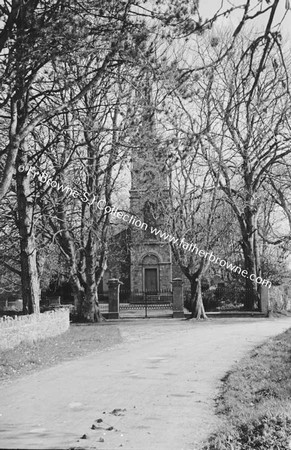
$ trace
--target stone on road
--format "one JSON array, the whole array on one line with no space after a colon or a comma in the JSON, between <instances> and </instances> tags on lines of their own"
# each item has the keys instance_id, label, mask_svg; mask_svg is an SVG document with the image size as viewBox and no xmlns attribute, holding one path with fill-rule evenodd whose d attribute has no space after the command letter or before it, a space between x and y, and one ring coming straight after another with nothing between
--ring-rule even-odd
<instances>
[{"instance_id":1,"label":"stone on road","mask_svg":"<svg viewBox=\"0 0 291 450\"><path fill-rule=\"evenodd\" d=\"M123 448L127 450L198 450L202 442L219 424L221 419L215 416L214 403L223 375L249 350L267 338L278 334L291 326L291 318L278 319L221 319L205 322L153 319L113 325L119 327L124 338L123 343L109 350L94 353L76 360L63 363L50 369L46 369L2 385L0 389L0 448L50 449L89 448L112 450Z\"/></svg>"}]
</instances>

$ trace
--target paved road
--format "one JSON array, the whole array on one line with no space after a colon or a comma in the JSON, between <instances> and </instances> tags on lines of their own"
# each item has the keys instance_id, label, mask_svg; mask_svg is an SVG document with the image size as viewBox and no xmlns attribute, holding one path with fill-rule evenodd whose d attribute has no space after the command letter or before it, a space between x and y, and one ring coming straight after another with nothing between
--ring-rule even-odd
<instances>
[{"instance_id":1,"label":"paved road","mask_svg":"<svg viewBox=\"0 0 291 450\"><path fill-rule=\"evenodd\" d=\"M214 414L214 400L222 376L250 349L268 337L278 334L291 326L291 317L278 320L270 319L220 319L203 323L155 319L119 324L125 342L112 349L59 365L22 378L11 384L4 384L0 389L0 448L14 448L42 449L82 447L110 450L122 448L126 450L197 450L201 442L220 422ZM85 433L88 439L80 439ZM94 423L97 429L90 429Z\"/></svg>"}]
</instances>

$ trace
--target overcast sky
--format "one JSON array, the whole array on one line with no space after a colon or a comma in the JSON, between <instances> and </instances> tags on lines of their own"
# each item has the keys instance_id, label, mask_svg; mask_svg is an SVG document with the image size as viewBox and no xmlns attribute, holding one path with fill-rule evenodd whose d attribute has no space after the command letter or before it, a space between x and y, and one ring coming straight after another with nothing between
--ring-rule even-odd
<instances>
[{"instance_id":1,"label":"overcast sky","mask_svg":"<svg viewBox=\"0 0 291 450\"><path fill-rule=\"evenodd\" d=\"M222 3L224 5L222 10L228 9L232 6L238 6L246 2L243 0L235 0L231 1L227 0L200 0L199 6L199 10L201 15L203 19L207 18L211 18L219 9ZM290 37L291 23L291 9L287 13L281 26L282 33L285 38ZM221 25L226 24L233 24L234 27L237 24L243 13L242 8L239 12L232 13L231 17L219 21ZM275 23L281 22L283 17L286 12L285 5L285 0L280 0L277 11ZM252 22L256 28L263 27L266 23L268 15L267 14L265 20L261 17L256 19ZM262 3L263 7L265 8L267 4L265 0L263 0ZM257 0L255 0L251 3L257 4Z\"/></svg>"}]
</instances>

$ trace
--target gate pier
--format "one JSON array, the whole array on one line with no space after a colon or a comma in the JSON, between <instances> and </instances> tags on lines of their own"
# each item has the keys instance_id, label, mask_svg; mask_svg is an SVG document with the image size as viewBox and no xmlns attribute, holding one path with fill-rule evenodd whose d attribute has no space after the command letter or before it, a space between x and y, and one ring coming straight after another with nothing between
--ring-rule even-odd
<instances>
[{"instance_id":1,"label":"gate pier","mask_svg":"<svg viewBox=\"0 0 291 450\"><path fill-rule=\"evenodd\" d=\"M182 279L178 278L174 278L172 282L173 294L173 318L184 318L184 314L183 295L183 283Z\"/></svg>"},{"instance_id":2,"label":"gate pier","mask_svg":"<svg viewBox=\"0 0 291 450\"><path fill-rule=\"evenodd\" d=\"M122 283L117 279L109 279L108 282L108 319L119 319L119 296L120 286Z\"/></svg>"}]
</instances>

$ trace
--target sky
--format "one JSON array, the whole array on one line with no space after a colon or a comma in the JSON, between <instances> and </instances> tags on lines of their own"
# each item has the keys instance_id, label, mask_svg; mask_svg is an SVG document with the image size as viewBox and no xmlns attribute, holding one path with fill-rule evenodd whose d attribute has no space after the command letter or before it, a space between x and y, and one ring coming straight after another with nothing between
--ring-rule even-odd
<instances>
[{"instance_id":1,"label":"sky","mask_svg":"<svg viewBox=\"0 0 291 450\"><path fill-rule=\"evenodd\" d=\"M233 6L237 6L245 4L245 0L200 0L199 5L199 9L202 19L211 18L220 8L223 4L222 11L226 10ZM280 27L282 34L286 39L290 37L291 27L291 9L286 12L285 3L286 5L286 0L279 0L279 4L276 12L274 24L278 24L281 22L284 15L286 13L285 17ZM231 25L236 26L241 18L243 13L243 8L240 11L234 12L227 18L223 19L219 21L220 25ZM261 16L253 20L252 22L254 26L260 28L265 26L267 20L268 14L265 14L265 19ZM264 9L267 5L266 0L262 0L262 6ZM252 0L251 4L256 5L258 4L258 0ZM291 7L291 0L290 5Z\"/></svg>"},{"instance_id":2,"label":"sky","mask_svg":"<svg viewBox=\"0 0 291 450\"><path fill-rule=\"evenodd\" d=\"M288 47L291 42L291 9L286 11L285 5L287 0L279 0L278 8L275 17L274 24L279 26L283 39ZM234 6L243 4L246 0L235 0L231 1L227 0L200 0L199 7L199 11L202 19L211 18L218 11L223 3L222 11ZM217 24L221 27L226 26L236 27L242 17L243 11L242 8L240 11L232 13L228 18L220 19ZM264 29L266 25L269 14L268 12L265 17L261 16L250 22L255 29ZM290 255L287 262L288 268L291 269L291 255ZM262 0L262 5L264 9L267 5L266 0ZM289 228L283 224L283 232ZM257 5L257 0L253 0L252 3ZM290 8L291 6L291 0L290 1Z\"/></svg>"}]
</instances>

